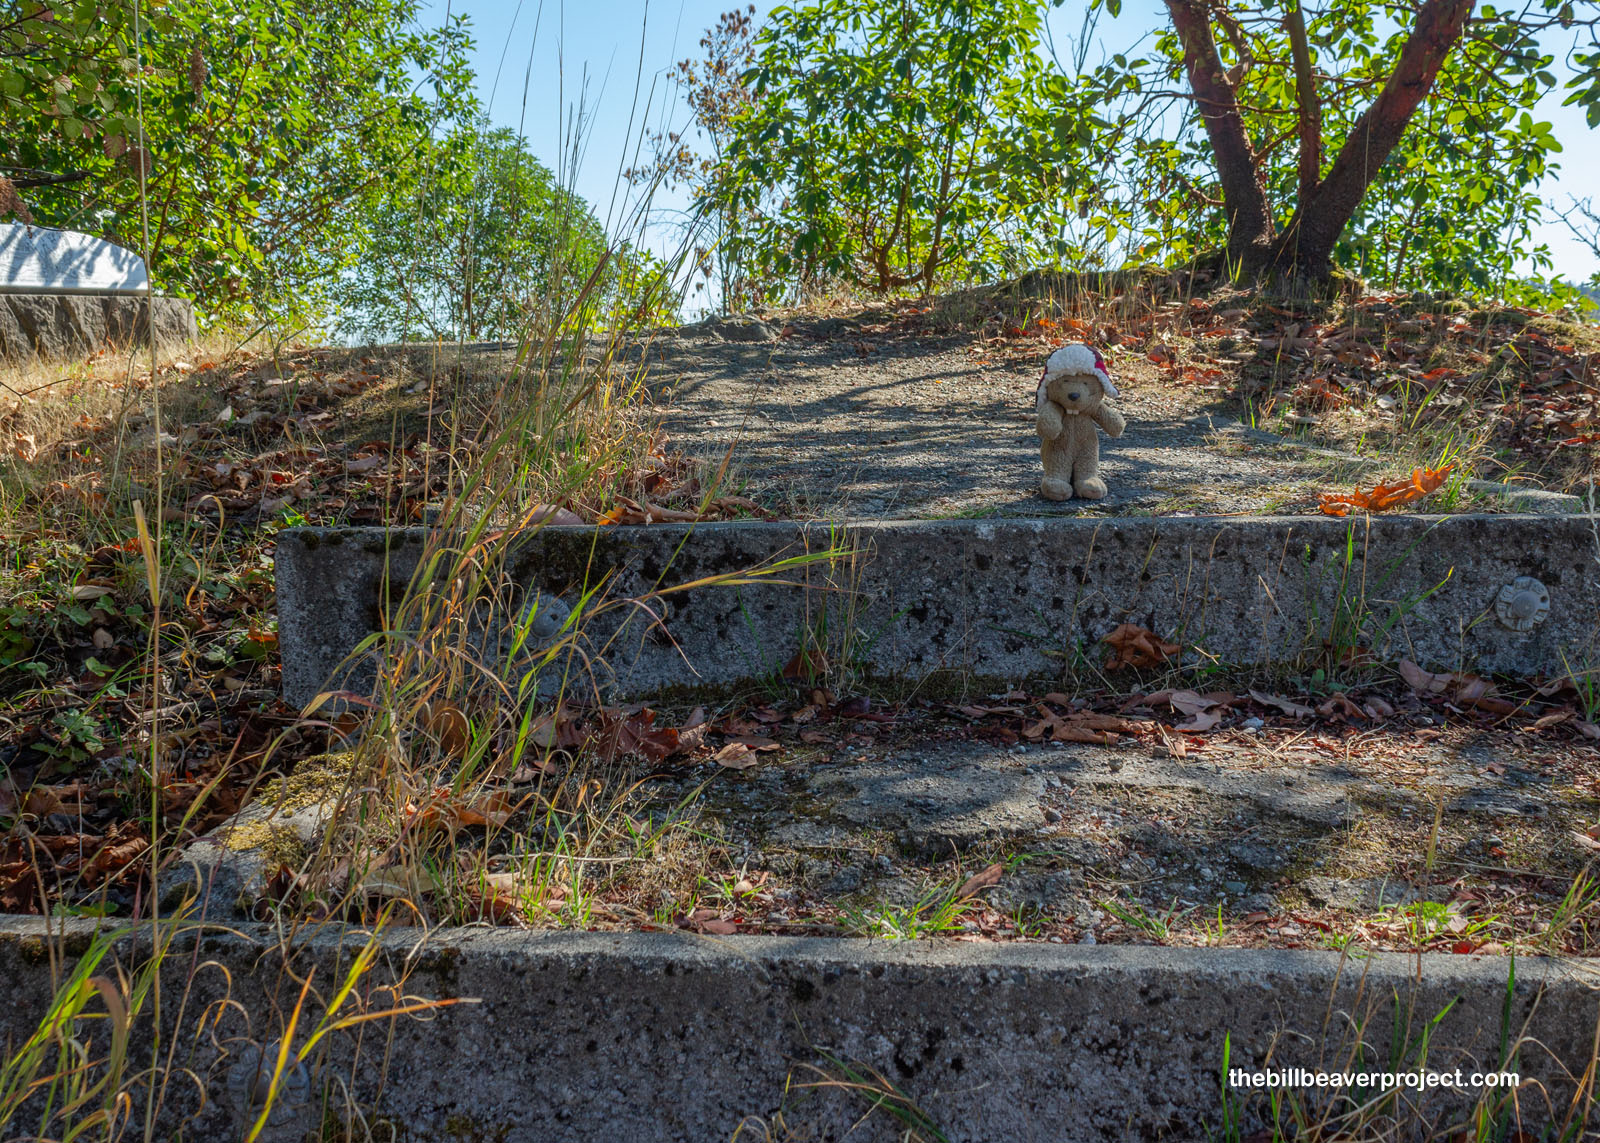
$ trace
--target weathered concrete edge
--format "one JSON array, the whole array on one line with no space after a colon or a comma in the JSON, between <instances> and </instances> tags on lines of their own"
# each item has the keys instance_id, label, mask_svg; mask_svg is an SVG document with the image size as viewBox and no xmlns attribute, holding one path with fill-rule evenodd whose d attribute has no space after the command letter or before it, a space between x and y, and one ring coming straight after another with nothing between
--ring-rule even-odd
<instances>
[{"instance_id":1,"label":"weathered concrete edge","mask_svg":"<svg viewBox=\"0 0 1600 1143\"><path fill-rule=\"evenodd\" d=\"M198 330L192 302L187 299L160 295L150 297L143 293L113 294L96 291L78 292L11 292L0 293L0 358L20 359L29 357L62 358L106 348L123 348L135 344L147 344L152 327L157 345L174 348L197 340Z\"/></svg>"},{"instance_id":2,"label":"weathered concrete edge","mask_svg":"<svg viewBox=\"0 0 1600 1143\"><path fill-rule=\"evenodd\" d=\"M1059 1138L1057 1127L1071 1122L1073 1139L1201 1139L1220 1122L1224 1035L1236 1067L1281 1066L1348 1067L1339 1034L1346 1012L1365 1024L1376 1059L1386 1059L1395 1003L1413 1035L1446 1004L1454 1006L1433 1034L1428 1065L1435 1070L1497 1068L1509 959L1491 957L1380 954L1343 960L1336 953L851 940L752 936L712 938L679 933L526 933L497 929L436 930L426 938L403 928L379 936L379 976L390 980L408 969L407 993L434 998L477 997L480 1001L398 1024L382 1070L341 1058L333 1065L407 1138L495 1138L511 1143L549 1138L629 1140L730 1138L744 1116L768 1116L784 1104L785 1081L797 1067L834 1058L874 1067L922 1106L952 1140ZM1515 1061L1520 1074L1544 1084L1558 1109L1572 1093L1561 1069L1582 1073L1600 1017L1600 963L1518 959L1511 1026L1544 1044ZM46 943L64 934L80 950L96 927L93 922L0 917L0 1036L15 1045L44 1010L51 985ZM232 974L231 996L259 1019L297 992L269 925L245 924L211 932L198 942L201 957ZM292 964L330 982L367 937L359 931L325 928L299 941ZM861 1105L814 1099L800 1110L803 1121L849 1126ZM199 974L190 1011L219 998L218 973ZM1525 1125L1548 1122L1541 1096L1523 1091ZM1259 1126L1266 1104L1258 1098L1246 1104L1246 1128ZM1457 1115L1465 1104L1441 1094L1434 1110ZM175 976L190 969L191 956L170 961Z\"/></svg>"},{"instance_id":3,"label":"weathered concrete edge","mask_svg":"<svg viewBox=\"0 0 1600 1143\"><path fill-rule=\"evenodd\" d=\"M603 630L592 640L617 693L642 696L680 685L732 686L771 676L792 656L821 608L859 600L846 625L868 634L862 665L873 673L920 679L940 670L998 682L1059 677L1066 663L1099 654L1095 642L1126 620L1193 647L1205 661L1246 667L1287 661L1342 634L1332 629L1360 623L1375 654L1435 667L1533 675L1580 669L1600 657L1600 574L1596 574L1595 517L1579 515L1386 516L1350 521L1325 517L1079 518L934 521L758 522L606 529L549 527L518 540L506 570L529 588L562 595L608 572L615 597L648 594L663 583L705 580L845 540L866 554L789 575L825 592L769 585L700 588L658 606L669 640L636 610L623 631ZM285 698L300 705L320 691L345 656L380 625L380 596L401 594L429 539L424 529L302 528L279 533L276 558ZM1496 598L1525 575L1540 579L1549 591L1549 613L1532 631L1511 631L1496 621ZM356 689L373 674L369 663L352 678Z\"/></svg>"}]
</instances>

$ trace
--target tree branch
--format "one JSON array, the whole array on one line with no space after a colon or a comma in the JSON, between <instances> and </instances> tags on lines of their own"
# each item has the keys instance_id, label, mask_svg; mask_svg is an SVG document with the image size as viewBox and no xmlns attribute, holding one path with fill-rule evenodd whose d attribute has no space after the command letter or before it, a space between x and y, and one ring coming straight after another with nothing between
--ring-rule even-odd
<instances>
[{"instance_id":1,"label":"tree branch","mask_svg":"<svg viewBox=\"0 0 1600 1143\"><path fill-rule=\"evenodd\" d=\"M1462 37L1466 22L1474 7L1474 0L1424 0L1395 68L1379 95L1355 124L1327 173L1312 195L1302 199L1278 243L1276 262L1280 265L1292 262L1316 274L1325 270L1336 242L1357 208L1368 186L1401 138L1418 106L1428 95L1447 56Z\"/></svg>"},{"instance_id":2,"label":"tree branch","mask_svg":"<svg viewBox=\"0 0 1600 1143\"><path fill-rule=\"evenodd\" d=\"M1198 102L1201 118L1215 154L1229 230L1228 250L1237 261L1249 247L1265 244L1273 237L1272 217L1254 154L1238 107L1235 90L1225 77L1204 0L1166 0L1166 5L1183 49L1185 71Z\"/></svg>"},{"instance_id":3,"label":"tree branch","mask_svg":"<svg viewBox=\"0 0 1600 1143\"><path fill-rule=\"evenodd\" d=\"M0 168L8 170L28 170L30 175L22 177L13 177L9 179L14 187L25 188L76 182L90 177L91 172L86 170L71 171L57 174L50 174L29 168Z\"/></svg>"},{"instance_id":4,"label":"tree branch","mask_svg":"<svg viewBox=\"0 0 1600 1143\"><path fill-rule=\"evenodd\" d=\"M1308 37L1301 0L1288 0L1289 5L1283 20L1289 37L1294 68L1300 139L1298 202L1309 200L1315 191L1321 177L1321 108L1312 67Z\"/></svg>"}]
</instances>

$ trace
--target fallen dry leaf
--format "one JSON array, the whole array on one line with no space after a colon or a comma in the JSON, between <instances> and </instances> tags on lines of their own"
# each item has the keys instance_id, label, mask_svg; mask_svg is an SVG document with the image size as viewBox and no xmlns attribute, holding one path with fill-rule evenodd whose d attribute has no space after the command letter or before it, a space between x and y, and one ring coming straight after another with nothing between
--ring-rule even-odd
<instances>
[{"instance_id":1,"label":"fallen dry leaf","mask_svg":"<svg viewBox=\"0 0 1600 1143\"><path fill-rule=\"evenodd\" d=\"M781 677L787 680L809 683L820 678L826 674L828 667L827 657L821 649L811 645L796 652L782 669Z\"/></svg>"},{"instance_id":2,"label":"fallen dry leaf","mask_svg":"<svg viewBox=\"0 0 1600 1143\"><path fill-rule=\"evenodd\" d=\"M1056 741L1072 742L1102 745L1114 745L1118 740L1115 734L1082 725L1071 723L1053 728L1052 739Z\"/></svg>"},{"instance_id":3,"label":"fallen dry leaf","mask_svg":"<svg viewBox=\"0 0 1600 1143\"><path fill-rule=\"evenodd\" d=\"M758 760L754 751L742 742L733 742L725 746L713 755L713 760L719 765L736 770L743 770L755 766Z\"/></svg>"},{"instance_id":4,"label":"fallen dry leaf","mask_svg":"<svg viewBox=\"0 0 1600 1143\"><path fill-rule=\"evenodd\" d=\"M597 749L607 759L633 754L655 761L660 761L684 749L679 731L672 728L654 728L655 712L649 709L630 708L624 711L609 710L601 712L601 730L598 736Z\"/></svg>"},{"instance_id":5,"label":"fallen dry leaf","mask_svg":"<svg viewBox=\"0 0 1600 1143\"><path fill-rule=\"evenodd\" d=\"M1410 660L1402 659L1398 666L1401 676L1412 688L1420 693L1432 693L1443 694L1448 690L1454 679L1453 675L1431 673L1423 670Z\"/></svg>"},{"instance_id":6,"label":"fallen dry leaf","mask_svg":"<svg viewBox=\"0 0 1600 1143\"><path fill-rule=\"evenodd\" d=\"M1221 721L1221 716L1211 711L1205 711L1194 714L1187 722L1176 724L1175 729L1193 733L1198 733L1214 729Z\"/></svg>"},{"instance_id":7,"label":"fallen dry leaf","mask_svg":"<svg viewBox=\"0 0 1600 1143\"><path fill-rule=\"evenodd\" d=\"M146 838L138 835L139 825L137 821L128 821L108 838L106 843L84 867L79 876L88 885L94 885L106 875L119 871L150 849L150 843Z\"/></svg>"},{"instance_id":8,"label":"fallen dry leaf","mask_svg":"<svg viewBox=\"0 0 1600 1143\"><path fill-rule=\"evenodd\" d=\"M754 751L763 752L777 751L780 745L774 740L766 737L755 735L730 735L726 740L731 743L742 743Z\"/></svg>"},{"instance_id":9,"label":"fallen dry leaf","mask_svg":"<svg viewBox=\"0 0 1600 1143\"><path fill-rule=\"evenodd\" d=\"M700 748L704 743L709 726L702 722L697 724L687 725L678 730L677 753L692 753Z\"/></svg>"},{"instance_id":10,"label":"fallen dry leaf","mask_svg":"<svg viewBox=\"0 0 1600 1143\"><path fill-rule=\"evenodd\" d=\"M420 899L424 890L423 880L411 867L397 866L389 868L371 871L362 878L357 887L357 892L366 895L415 901Z\"/></svg>"},{"instance_id":11,"label":"fallen dry leaf","mask_svg":"<svg viewBox=\"0 0 1600 1143\"><path fill-rule=\"evenodd\" d=\"M1216 707L1229 705L1235 699L1230 695L1201 695L1191 690L1180 690L1168 692L1158 692L1147 700L1152 706L1164 702L1189 717L1188 721L1178 724L1174 729L1192 733L1208 731L1220 724L1222 716L1214 711Z\"/></svg>"},{"instance_id":12,"label":"fallen dry leaf","mask_svg":"<svg viewBox=\"0 0 1600 1143\"><path fill-rule=\"evenodd\" d=\"M1347 516L1351 508L1372 512L1378 512L1413 502L1435 491L1442 486L1454 466L1446 465L1437 469L1415 468L1409 481L1390 485L1378 484L1369 493L1357 489L1351 494L1322 494L1319 498L1319 507L1324 514L1340 517Z\"/></svg>"},{"instance_id":13,"label":"fallen dry leaf","mask_svg":"<svg viewBox=\"0 0 1600 1143\"><path fill-rule=\"evenodd\" d=\"M1518 709L1517 704L1496 696L1494 683L1475 675L1456 673L1436 673L1425 671L1409 660L1402 660L1397 667L1407 684L1420 693L1441 695L1451 702L1501 716L1512 714Z\"/></svg>"},{"instance_id":14,"label":"fallen dry leaf","mask_svg":"<svg viewBox=\"0 0 1600 1143\"><path fill-rule=\"evenodd\" d=\"M1179 691L1164 692L1157 696L1152 695L1150 701L1153 703L1159 698L1175 709L1192 716L1209 710L1218 705L1225 705L1224 700L1213 696L1203 696L1191 690L1177 690Z\"/></svg>"},{"instance_id":15,"label":"fallen dry leaf","mask_svg":"<svg viewBox=\"0 0 1600 1143\"><path fill-rule=\"evenodd\" d=\"M969 878L958 890L956 896L958 900L969 898L986 889L993 887L999 883L1004 872L1004 863L995 863Z\"/></svg>"},{"instance_id":16,"label":"fallen dry leaf","mask_svg":"<svg viewBox=\"0 0 1600 1143\"><path fill-rule=\"evenodd\" d=\"M426 729L438 742L442 752L453 758L464 758L471 741L471 725L464 712L457 706L445 702L429 703L424 711Z\"/></svg>"},{"instance_id":17,"label":"fallen dry leaf","mask_svg":"<svg viewBox=\"0 0 1600 1143\"><path fill-rule=\"evenodd\" d=\"M504 827L515 811L516 804L508 793L501 791L487 792L469 801L460 799L447 786L434 790L433 798L420 807L408 806L408 824L417 829L443 828L452 832L463 827L480 826Z\"/></svg>"},{"instance_id":18,"label":"fallen dry leaf","mask_svg":"<svg viewBox=\"0 0 1600 1143\"><path fill-rule=\"evenodd\" d=\"M1363 708L1369 717L1375 720L1381 720L1396 716L1396 709L1383 698L1374 696L1364 701Z\"/></svg>"},{"instance_id":19,"label":"fallen dry leaf","mask_svg":"<svg viewBox=\"0 0 1600 1143\"><path fill-rule=\"evenodd\" d=\"M1366 719L1366 712L1352 701L1344 692L1336 692L1318 706L1317 713L1326 718L1340 717Z\"/></svg>"},{"instance_id":20,"label":"fallen dry leaf","mask_svg":"<svg viewBox=\"0 0 1600 1143\"><path fill-rule=\"evenodd\" d=\"M1162 640L1151 631L1131 623L1123 623L1103 638L1103 642L1112 648L1112 655L1106 660L1105 669L1109 671L1128 667L1143 668L1160 666L1177 654L1179 646Z\"/></svg>"},{"instance_id":21,"label":"fallen dry leaf","mask_svg":"<svg viewBox=\"0 0 1600 1143\"><path fill-rule=\"evenodd\" d=\"M1249 693L1252 698L1263 705L1273 707L1285 714L1297 718L1311 717L1316 712L1310 707L1275 695L1271 695L1252 689Z\"/></svg>"},{"instance_id":22,"label":"fallen dry leaf","mask_svg":"<svg viewBox=\"0 0 1600 1143\"><path fill-rule=\"evenodd\" d=\"M548 505L540 505L533 510L528 521L530 525L542 525L565 526L580 525L584 523L582 517L564 507Z\"/></svg>"}]
</instances>

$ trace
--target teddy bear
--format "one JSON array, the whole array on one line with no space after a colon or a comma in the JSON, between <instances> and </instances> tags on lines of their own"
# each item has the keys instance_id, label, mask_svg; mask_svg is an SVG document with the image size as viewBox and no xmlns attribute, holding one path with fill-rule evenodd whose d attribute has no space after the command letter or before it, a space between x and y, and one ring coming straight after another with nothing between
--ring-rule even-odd
<instances>
[{"instance_id":1,"label":"teddy bear","mask_svg":"<svg viewBox=\"0 0 1600 1143\"><path fill-rule=\"evenodd\" d=\"M1056 350L1049 357L1037 391L1037 425L1044 471L1039 493L1046 499L1060 501L1075 496L1094 501L1106 496L1107 486L1099 476L1097 425L1113 438L1120 437L1127 426L1124 417L1106 400L1119 395L1100 354L1089 346L1071 343Z\"/></svg>"}]
</instances>

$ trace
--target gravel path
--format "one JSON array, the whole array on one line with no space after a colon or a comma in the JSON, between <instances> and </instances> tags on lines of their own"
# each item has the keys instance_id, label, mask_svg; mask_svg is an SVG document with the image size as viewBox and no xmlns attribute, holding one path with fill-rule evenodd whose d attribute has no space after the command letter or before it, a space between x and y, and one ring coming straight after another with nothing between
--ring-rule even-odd
<instances>
[{"instance_id":1,"label":"gravel path","mask_svg":"<svg viewBox=\"0 0 1600 1143\"><path fill-rule=\"evenodd\" d=\"M1498 901L1534 890L1549 909L1591 856L1575 837L1600 807L1592 775L1594 748L1491 728L1387 726L1356 732L1316 725L1226 731L1188 738L1181 758L1166 745L1184 735L1128 737L1111 747L1065 743L1006 745L987 739L985 726L962 727L928 714L897 725L861 724L853 736L829 723L821 731L846 745L783 745L755 769L710 786L698 774L667 782L657 795L676 806L687 796L723 828L741 863L820 901L905 904L917 901L957 864L966 872L1014 855L993 902L1089 924L1097 902L1109 897L1196 911L1194 917L1308 910L1366 914L1421 898L1447 902L1467 889Z\"/></svg>"},{"instance_id":2,"label":"gravel path","mask_svg":"<svg viewBox=\"0 0 1600 1143\"><path fill-rule=\"evenodd\" d=\"M1217 394L1162 384L1155 369L1130 352L1112 360L1129 429L1121 440L1101 439L1102 464L1111 492L1104 502L1049 503L1036 493L1041 471L1032 404L1043 355L977 346L972 335L930 334L867 321L825 318L793 323L783 333L750 320L690 327L650 347L652 389L663 406L669 440L699 456L719 460L733 445L735 474L747 491L799 516L943 517L984 515L1133 514L1185 515L1307 511L1315 507L1314 489L1325 484L1329 462L1295 447L1277 447L1240 423Z\"/></svg>"}]
</instances>

